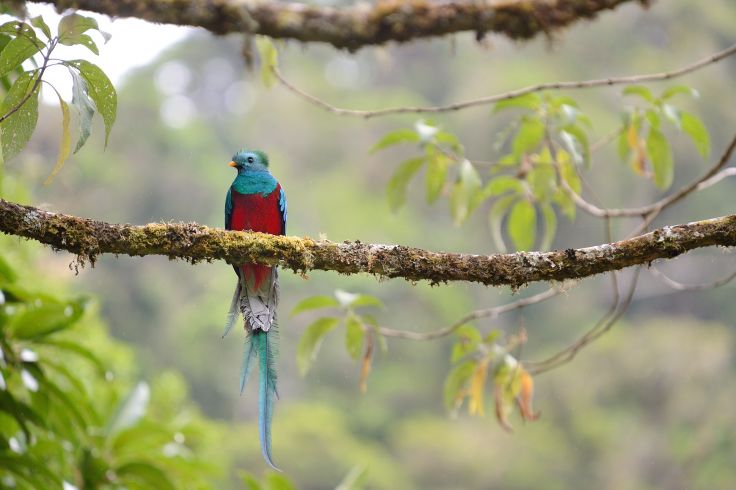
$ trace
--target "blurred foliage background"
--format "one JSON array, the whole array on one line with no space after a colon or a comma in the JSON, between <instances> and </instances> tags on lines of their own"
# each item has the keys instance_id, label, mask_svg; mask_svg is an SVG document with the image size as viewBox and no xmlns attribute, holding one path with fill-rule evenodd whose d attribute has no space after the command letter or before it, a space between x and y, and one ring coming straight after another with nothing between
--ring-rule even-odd
<instances>
[{"instance_id":1,"label":"blurred foliage background","mask_svg":"<svg viewBox=\"0 0 736 490\"><path fill-rule=\"evenodd\" d=\"M525 425L514 415L515 433L505 433L492 418L448 417L441 399L453 338L427 342L389 340L387 352L377 352L365 395L358 392L359 367L345 351L343 335L329 334L307 377L299 377L294 347L313 315L287 316L302 298L339 289L376 295L386 306L375 315L382 326L421 331L445 326L470 310L513 300L512 291L465 284L429 285L314 272L308 278L282 273L280 396L273 423L274 457L296 489L334 488L352 469L363 473L355 487L396 489L667 488L733 488L736 484L736 410L736 377L733 284L708 292L675 293L646 274L627 318L568 365L536 379L536 404L542 419ZM224 194L234 175L226 163L243 145L266 150L289 199L289 234L420 246L427 249L490 253L495 250L484 212L456 227L445 202L425 204L421 179L409 186L407 206L391 214L384 189L397 163L412 153L400 147L370 155L368 151L386 132L415 124L416 115L366 120L337 117L310 106L279 87L263 88L258 73L245 70L239 37L216 37L197 31L119 84L119 118L104 152L101 126L48 187L41 186L53 163L59 138L58 107L45 106L29 148L3 168L2 197L62 212L114 222L189 221L222 227ZM241 472L266 475L257 440L255 389L237 395L241 343L238 332L219 338L235 280L231 268L223 263L191 265L158 257L103 257L93 268L73 269L73 258L15 238L2 237L3 281L8 306L22 308L40 296L63 305L79 300L80 317L52 335L82 344L102 362L103 372L81 355L42 345L44 337L22 337L5 328L8 349L43 354L78 376L96 419L67 436L82 443L70 459L118 473L129 488L149 488L159 469L171 468L174 488L242 488L249 480ZM539 82L665 71L731 45L736 13L728 0L698 3L670 0L645 11L633 5L574 27L558 38L518 44L492 37L481 47L468 36L366 50L350 55L322 46L279 45L281 70L301 87L340 106L367 108L401 104L442 104ZM516 331L522 314L529 337L523 358L539 358L569 344L609 306L609 282L601 276L554 300L477 326ZM685 105L702 118L711 133L713 154L718 155L736 126L731 95L736 64L728 60L686 77L702 97ZM652 184L631 173L611 145L597 154L586 177L602 201L611 207L649 202L661 194ZM433 121L459 137L469 157L490 161L499 156L493 144L509 119L484 107L441 115ZM658 223L677 223L733 213L733 183L726 182L664 213ZM572 93L592 120L594 135L603 137L616 127L627 103L618 87ZM706 281L733 268L733 256L714 250L694 253L661 268L684 282ZM573 224L561 217L554 249L604 242L601 224L580 213ZM686 138L673 139L677 186L704 172L706 164ZM33 371L33 356L7 376L8 388L30 391L21 371ZM62 372L35 376L71 389ZM127 402L137 407L135 416L115 426ZM120 430L145 443L126 450ZM125 480L125 464L148 465ZM287 482L269 475L267 485L287 489ZM541 292L541 284L519 294Z\"/></svg>"}]
</instances>

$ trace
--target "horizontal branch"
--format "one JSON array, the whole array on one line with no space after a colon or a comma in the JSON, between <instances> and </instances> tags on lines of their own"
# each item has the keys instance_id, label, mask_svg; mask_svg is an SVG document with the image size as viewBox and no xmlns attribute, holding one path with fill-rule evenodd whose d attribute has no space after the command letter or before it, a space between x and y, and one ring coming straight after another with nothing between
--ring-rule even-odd
<instances>
[{"instance_id":1,"label":"horizontal branch","mask_svg":"<svg viewBox=\"0 0 736 490\"><path fill-rule=\"evenodd\" d=\"M52 212L17 204L0 199L0 232L36 240L53 248L76 253L82 262L89 260L93 265L98 255L108 253L135 256L158 255L184 259L194 263L201 261L223 260L231 264L254 263L283 266L296 272L323 270L346 274L367 273L390 278L400 277L412 281L427 280L433 283L452 281L468 281L497 286L506 284L516 288L535 281L559 281L579 278L677 256L693 249L710 246L736 246L736 215L732 215L663 228L629 239L597 246L562 251L483 255L435 252L398 245L364 244L359 241L338 243L288 236L276 236L259 233L229 231L188 223L154 223L141 226L114 224Z\"/></svg>"},{"instance_id":2,"label":"horizontal branch","mask_svg":"<svg viewBox=\"0 0 736 490\"><path fill-rule=\"evenodd\" d=\"M360 3L350 6L335 7L288 2L224 0L44 0L62 10L70 8L86 10L117 17L134 17L153 22L201 27L218 34L237 32L265 35L274 38L327 43L339 48L355 50L365 46L383 44L389 41L406 42L414 39L442 36L466 31L473 32L479 37L488 32L502 34L513 39L527 39L559 29L583 19L591 19L601 12L613 9L624 3L636 2L646 6L650 0L505 0L483 1L452 0L439 2L428 0L384 0L373 3Z\"/></svg>"}]
</instances>

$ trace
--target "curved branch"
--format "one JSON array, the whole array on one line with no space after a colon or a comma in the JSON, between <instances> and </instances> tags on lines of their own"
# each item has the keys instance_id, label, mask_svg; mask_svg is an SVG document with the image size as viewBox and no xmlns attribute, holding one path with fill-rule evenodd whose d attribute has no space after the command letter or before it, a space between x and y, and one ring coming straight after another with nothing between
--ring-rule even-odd
<instances>
[{"instance_id":1,"label":"curved branch","mask_svg":"<svg viewBox=\"0 0 736 490\"><path fill-rule=\"evenodd\" d=\"M287 236L276 236L251 232L234 232L188 223L154 223L141 226L114 224L45 211L38 208L16 204L0 199L0 232L37 240L53 248L66 250L78 255L82 263L87 259L93 264L98 255L106 253L136 256L159 255L185 259L193 263L205 260L223 260L231 264L254 263L282 266L295 271L328 270L345 274L368 273L387 278L401 277L411 281L427 280L433 283L452 281L468 281L491 285L507 285L519 287L531 282L576 279L680 255L692 249L710 246L736 246L736 215L732 215L663 228L629 239L602 245L562 251L483 255L435 252L398 245L364 244L359 241L339 243Z\"/></svg>"},{"instance_id":2,"label":"curved branch","mask_svg":"<svg viewBox=\"0 0 736 490\"><path fill-rule=\"evenodd\" d=\"M87 10L116 17L135 17L152 22L202 27L216 34L239 32L307 42L322 42L353 51L365 46L383 44L389 41L405 42L415 39L441 36L466 31L475 32L478 38L489 32L501 34L513 39L528 39L540 34L547 34L583 19L592 19L599 13L635 0L511 0L477 1L452 0L440 2L428 0L385 0L370 4L362 3L347 7L332 7L290 2L251 2L237 0L44 0L62 10L70 8ZM636 0L646 7L650 0Z\"/></svg>"},{"instance_id":3,"label":"curved branch","mask_svg":"<svg viewBox=\"0 0 736 490\"><path fill-rule=\"evenodd\" d=\"M736 43L730 47L672 71L639 75L614 77L574 81L560 81L535 84L501 93L439 106L393 107L374 110L347 109L338 107L304 91L285 78L277 66L270 66L271 70L277 79L285 88L304 100L326 111L339 116L353 116L367 119L377 117L400 114L440 113L457 111L471 107L488 105L498 102L545 90L569 90L669 80L690 73L736 54Z\"/></svg>"}]
</instances>

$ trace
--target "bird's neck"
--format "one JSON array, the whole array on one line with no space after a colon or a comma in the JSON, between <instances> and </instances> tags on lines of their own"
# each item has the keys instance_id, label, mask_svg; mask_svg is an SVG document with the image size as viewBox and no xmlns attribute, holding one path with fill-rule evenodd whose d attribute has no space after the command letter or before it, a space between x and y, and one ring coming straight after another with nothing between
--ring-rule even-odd
<instances>
[{"instance_id":1,"label":"bird's neck","mask_svg":"<svg viewBox=\"0 0 736 490\"><path fill-rule=\"evenodd\" d=\"M269 194L277 187L277 180L265 169L248 169L238 173L232 185L234 190L241 194L263 194L264 196Z\"/></svg>"}]
</instances>

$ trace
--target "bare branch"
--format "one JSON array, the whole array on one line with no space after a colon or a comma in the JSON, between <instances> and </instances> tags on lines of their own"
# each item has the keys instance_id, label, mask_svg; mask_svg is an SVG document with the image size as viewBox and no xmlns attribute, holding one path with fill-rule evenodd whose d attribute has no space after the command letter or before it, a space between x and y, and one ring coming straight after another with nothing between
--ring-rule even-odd
<instances>
[{"instance_id":1,"label":"bare branch","mask_svg":"<svg viewBox=\"0 0 736 490\"><path fill-rule=\"evenodd\" d=\"M202 27L216 34L239 33L259 34L280 39L291 39L303 42L321 42L353 51L365 46L383 44L389 41L405 42L416 39L442 36L467 31L476 33L478 38L489 32L501 34L513 39L528 39L540 34L545 35L583 19L592 19L599 13L634 0L555 0L505 0L483 1L447 0L440 2L425 0L385 0L373 3L360 3L350 6L335 7L288 2L253 2L237 0L47 0L60 11L70 8L87 10L116 17L135 17L152 22ZM637 0L645 7L650 0Z\"/></svg>"},{"instance_id":2,"label":"bare branch","mask_svg":"<svg viewBox=\"0 0 736 490\"><path fill-rule=\"evenodd\" d=\"M106 253L136 256L159 255L185 259L193 263L204 260L223 260L231 264L254 263L282 266L295 271L328 270L346 274L367 273L390 278L401 277L411 281L427 280L433 283L464 281L519 287L536 281L560 281L579 278L677 256L693 249L710 246L736 246L736 214L722 217L662 228L634 238L596 246L562 251L483 255L436 252L398 245L364 244L359 241L339 243L304 238L222 230L190 223L154 223L142 226L114 224L45 211L38 208L16 204L0 199L0 232L33 239L57 249L67 250L93 263L98 255Z\"/></svg>"},{"instance_id":3,"label":"bare branch","mask_svg":"<svg viewBox=\"0 0 736 490\"><path fill-rule=\"evenodd\" d=\"M463 325L472 321L483 318L496 318L503 314L507 313L514 310L545 301L560 294L565 290L563 287L553 286L544 292L503 305L491 308L475 310L461 318L449 326L430 332L415 332L399 330L383 327L377 329L380 334L384 336L419 341L430 340L450 335Z\"/></svg>"},{"instance_id":4,"label":"bare branch","mask_svg":"<svg viewBox=\"0 0 736 490\"><path fill-rule=\"evenodd\" d=\"M736 271L723 278L712 282L697 284L686 284L672 279L654 267L650 267L649 271L652 275L660 280L669 287L678 291L699 291L717 288L729 283L736 278Z\"/></svg>"},{"instance_id":5,"label":"bare branch","mask_svg":"<svg viewBox=\"0 0 736 490\"><path fill-rule=\"evenodd\" d=\"M579 351L609 331L628 309L635 293L641 268L641 265L635 269L634 276L632 280L623 302L619 302L618 291L615 300L612 306L599 320L592 328L572 344L559 352L542 361L536 362L524 362L531 374L537 375L554 369L573 360Z\"/></svg>"},{"instance_id":6,"label":"bare branch","mask_svg":"<svg viewBox=\"0 0 736 490\"><path fill-rule=\"evenodd\" d=\"M397 107L374 110L357 110L341 108L330 104L304 91L287 80L276 66L272 66L271 70L282 85L290 91L313 105L339 116L352 116L366 118L370 118L409 113L415 114L451 112L471 107L484 106L528 94L546 90L560 90L583 89L598 87L669 80L690 73L699 69L716 63L736 53L736 43L722 51L675 70L657 73L565 82L561 81L542 83L521 88L498 94L468 100L441 106L413 107Z\"/></svg>"}]
</instances>

